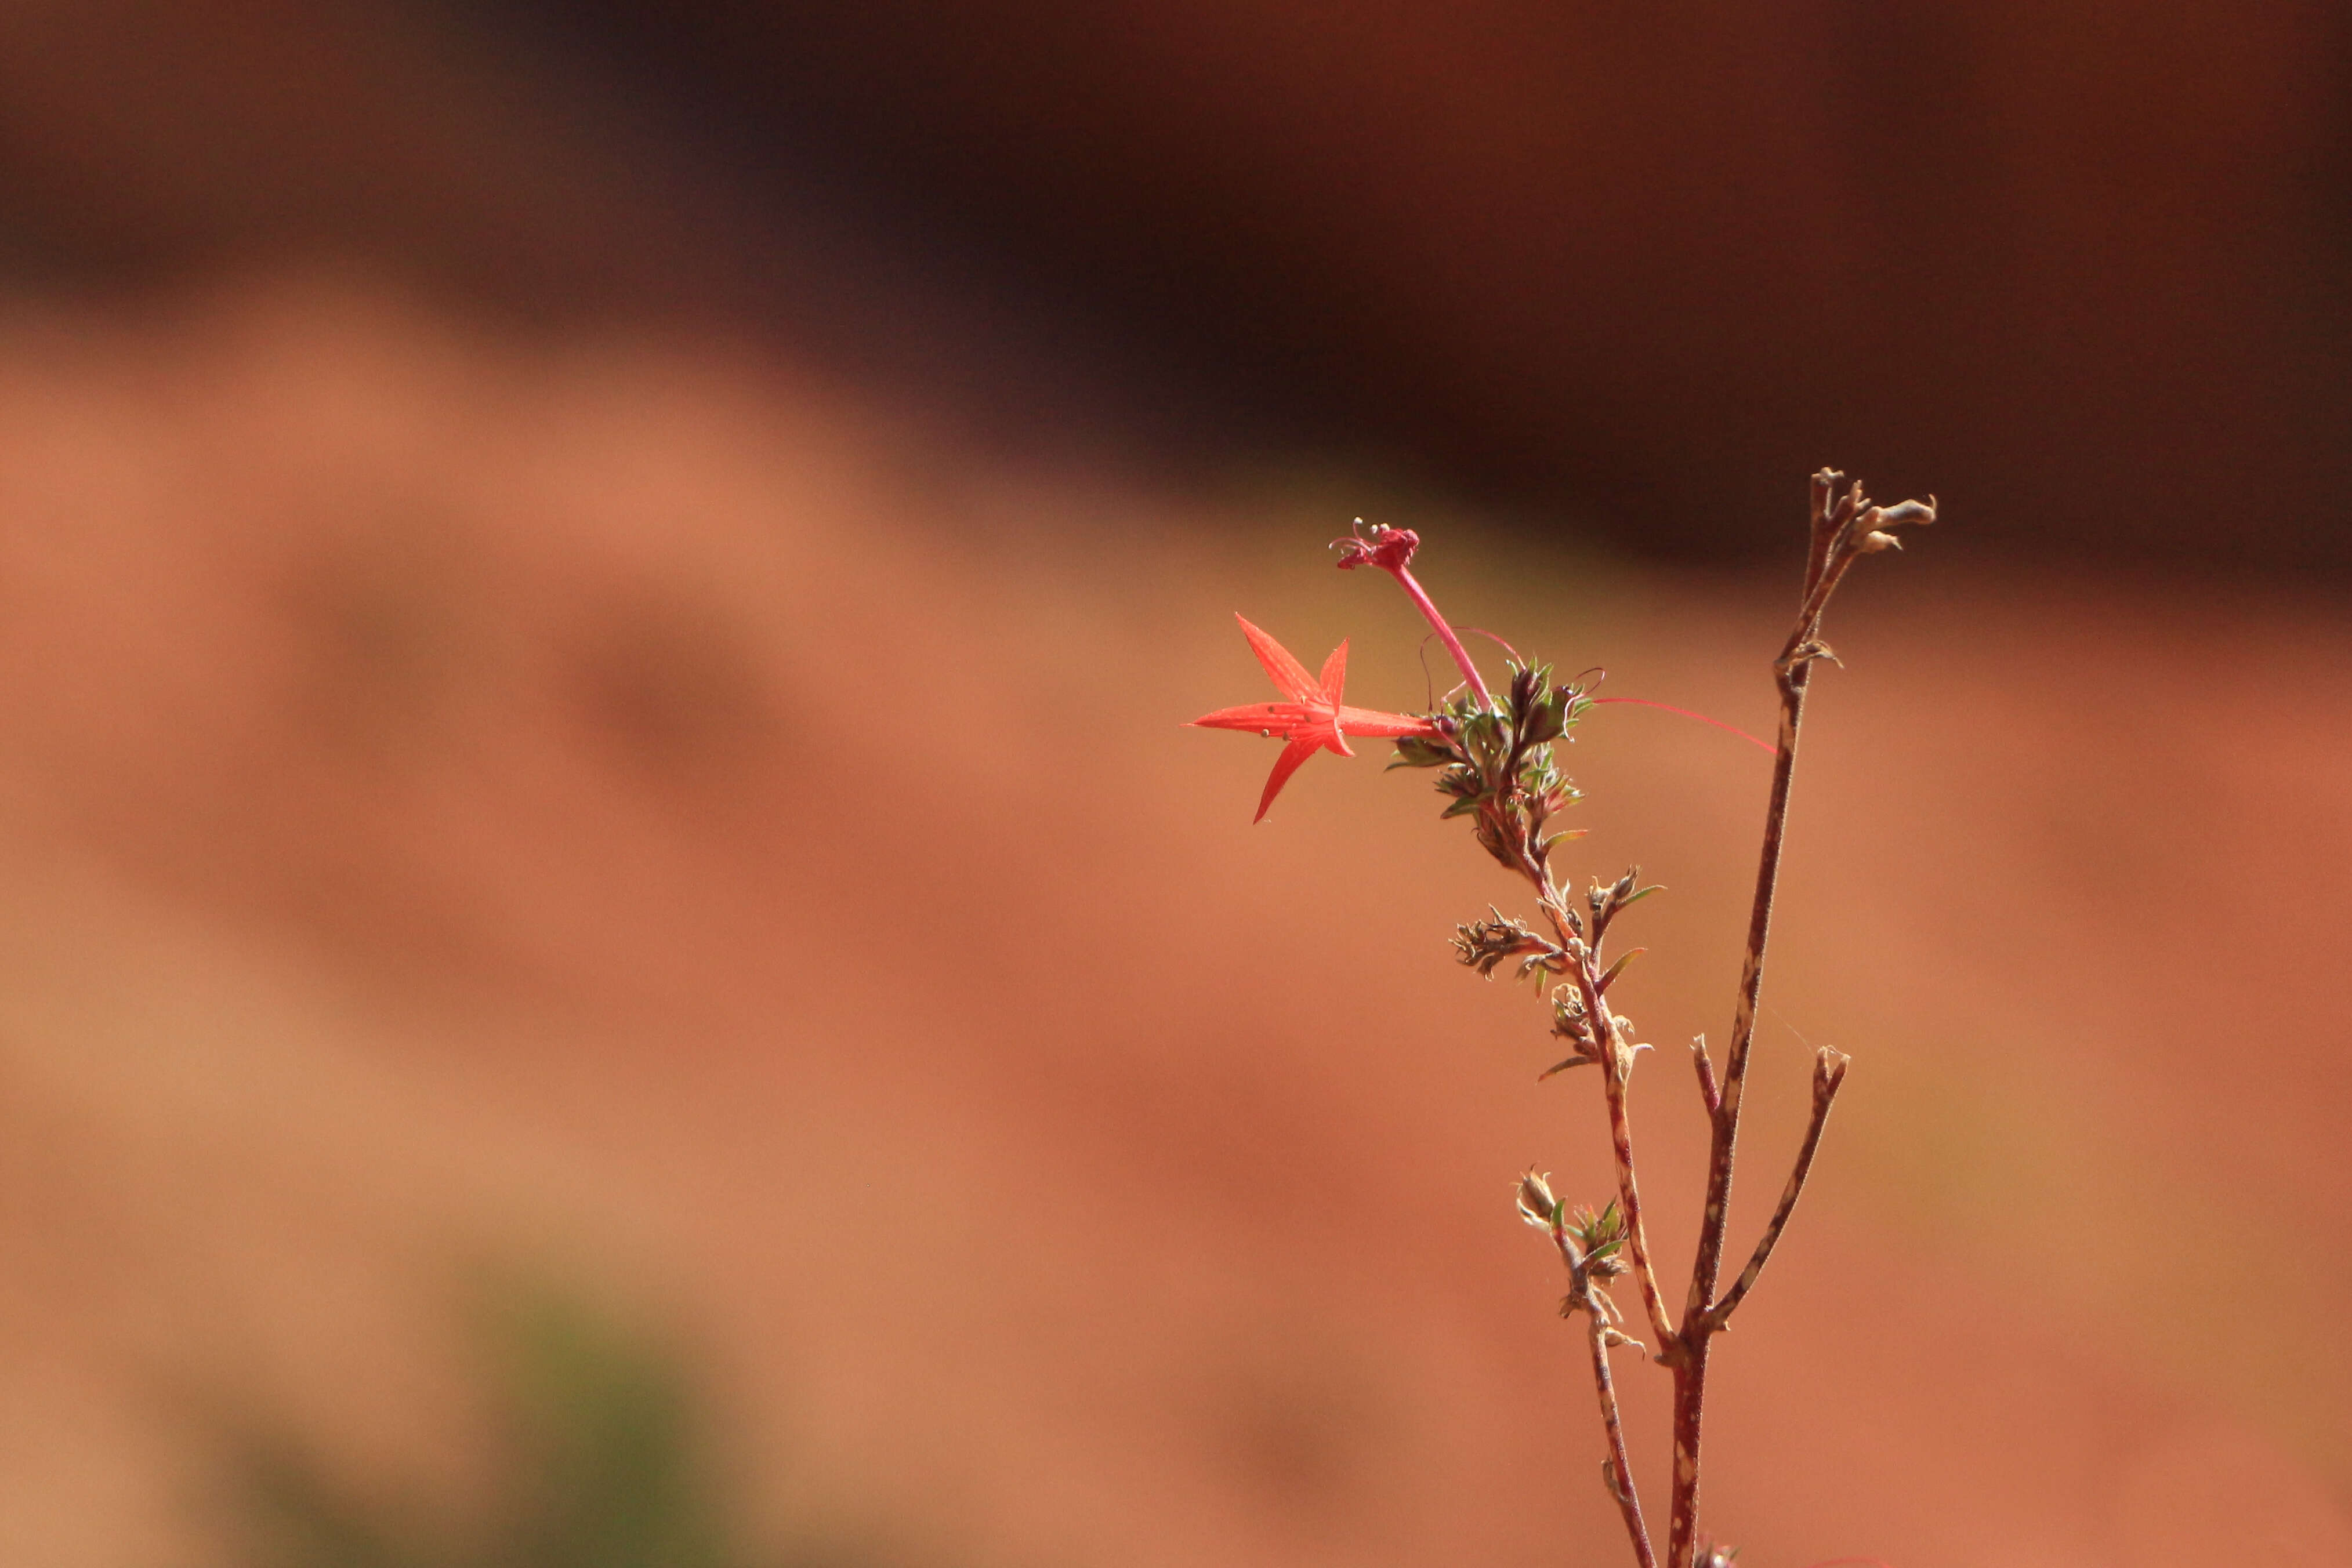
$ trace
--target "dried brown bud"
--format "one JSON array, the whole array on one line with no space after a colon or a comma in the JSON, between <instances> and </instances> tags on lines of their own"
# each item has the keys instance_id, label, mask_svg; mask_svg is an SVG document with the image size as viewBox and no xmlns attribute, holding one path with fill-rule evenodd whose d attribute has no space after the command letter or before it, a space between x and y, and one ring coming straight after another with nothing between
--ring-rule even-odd
<instances>
[{"instance_id":1,"label":"dried brown bud","mask_svg":"<svg viewBox=\"0 0 2352 1568\"><path fill-rule=\"evenodd\" d=\"M1490 978L1496 967L1506 959L1521 955L1534 955L1538 959L1553 954L1556 950L1517 918L1505 916L1490 906L1490 917L1458 925L1451 941L1459 961Z\"/></svg>"},{"instance_id":2,"label":"dried brown bud","mask_svg":"<svg viewBox=\"0 0 2352 1568\"><path fill-rule=\"evenodd\" d=\"M1600 1049L1598 1038L1581 996L1580 988L1575 985L1562 985L1553 988L1551 998L1553 1005L1553 1034L1575 1043L1581 1060L1597 1060Z\"/></svg>"},{"instance_id":3,"label":"dried brown bud","mask_svg":"<svg viewBox=\"0 0 2352 1568\"><path fill-rule=\"evenodd\" d=\"M1927 501L1908 500L1892 507L1872 506L1862 511L1851 526L1852 549L1862 553L1875 553L1891 548L1900 549L1900 541L1891 530L1906 524L1928 525L1936 520L1936 502L1932 496Z\"/></svg>"},{"instance_id":4,"label":"dried brown bud","mask_svg":"<svg viewBox=\"0 0 2352 1568\"><path fill-rule=\"evenodd\" d=\"M1517 1208L1527 1223L1548 1231L1553 1228L1559 1207L1558 1200L1548 1185L1548 1176L1536 1172L1531 1166L1519 1179L1517 1186Z\"/></svg>"}]
</instances>

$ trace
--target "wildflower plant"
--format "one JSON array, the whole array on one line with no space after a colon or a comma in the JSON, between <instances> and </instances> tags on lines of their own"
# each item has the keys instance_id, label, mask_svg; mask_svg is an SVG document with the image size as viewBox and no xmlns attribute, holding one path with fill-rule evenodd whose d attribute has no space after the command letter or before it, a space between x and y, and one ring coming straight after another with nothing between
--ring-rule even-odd
<instances>
[{"instance_id":1,"label":"wildflower plant","mask_svg":"<svg viewBox=\"0 0 2352 1568\"><path fill-rule=\"evenodd\" d=\"M1815 1052L1811 1118L1777 1205L1733 1283L1721 1289L1738 1129L1807 692L1815 664L1834 657L1821 635L1827 602L1860 558L1899 546L1895 529L1935 520L1935 499L1876 507L1839 471L1812 476L1810 540L1796 622L1772 666L1780 706L1775 762L1735 1016L1720 1070L1701 1034L1691 1044L1696 1086L1710 1127L1709 1165L1697 1249L1679 1318L1670 1307L1645 1230L1629 1107L1630 1080L1643 1043L1633 1020L1613 1008L1611 990L1642 948L1612 949L1618 918L1660 888L1641 884L1637 867L1572 897L1554 865L1559 846L1581 835L1555 823L1581 797L1558 767L1552 747L1601 700L1577 683L1513 653L1499 694L1488 687L1458 635L1410 569L1421 540L1412 530L1379 526L1335 542L1341 570L1372 567L1392 577L1427 619L1464 678L1429 714L1392 714L1343 706L1344 642L1316 679L1271 637L1244 620L1244 634L1286 701L1218 710L1194 724L1255 732L1286 742L1260 798L1260 821L1291 774L1318 748L1349 756L1348 735L1394 739L1392 767L1433 772L1446 819L1464 819L1483 851L1533 893L1535 919L1507 914L1497 905L1454 930L1455 957L1489 978L1500 971L1546 990L1551 1030L1566 1052L1541 1078L1591 1066L1604 1103L1617 1188L1598 1211L1557 1197L1546 1176L1529 1169L1516 1186L1519 1215L1549 1237L1568 1273L1562 1316L1583 1322L1606 1448L1601 1472L1642 1568L1659 1563L1623 1438L1610 1353L1629 1348L1673 1374L1673 1450L1666 1568L1721 1568L1733 1553L1698 1533L1706 1395L1712 1346L1771 1258L1806 1182L1849 1059L1827 1047ZM1633 1315L1612 1298L1618 1287L1639 1298Z\"/></svg>"}]
</instances>

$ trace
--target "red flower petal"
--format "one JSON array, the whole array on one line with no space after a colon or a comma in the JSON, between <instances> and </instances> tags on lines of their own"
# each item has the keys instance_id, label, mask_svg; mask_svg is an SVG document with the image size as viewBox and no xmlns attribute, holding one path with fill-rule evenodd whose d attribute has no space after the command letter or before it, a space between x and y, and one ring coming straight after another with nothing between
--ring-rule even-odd
<instances>
[{"instance_id":1,"label":"red flower petal","mask_svg":"<svg viewBox=\"0 0 2352 1568\"><path fill-rule=\"evenodd\" d=\"M1288 736L1296 731L1303 717L1299 706L1293 704L1255 704L1216 710L1189 722L1192 727L1223 728L1268 735Z\"/></svg>"},{"instance_id":2,"label":"red flower petal","mask_svg":"<svg viewBox=\"0 0 2352 1568\"><path fill-rule=\"evenodd\" d=\"M1236 619L1267 674L1290 701L1248 705L1216 710L1189 722L1195 727L1223 728L1284 737L1286 743L1267 779L1255 820L1261 821L1286 781L1316 749L1328 749L1345 758L1355 755L1347 741L1348 732L1376 737L1435 736L1440 733L1429 720L1411 716L1342 706L1339 700L1344 689L1348 647L1344 639L1327 659L1319 679L1310 678L1303 666L1279 643L1237 613Z\"/></svg>"},{"instance_id":3,"label":"red flower petal","mask_svg":"<svg viewBox=\"0 0 2352 1568\"><path fill-rule=\"evenodd\" d=\"M1323 699L1335 706L1341 701L1346 674L1348 642L1344 638L1328 658L1319 676L1319 694Z\"/></svg>"},{"instance_id":4,"label":"red flower petal","mask_svg":"<svg viewBox=\"0 0 2352 1568\"><path fill-rule=\"evenodd\" d=\"M1359 736L1390 737L1410 736L1433 737L1441 733L1431 721L1423 717L1381 711L1342 706L1336 710L1336 723L1343 731Z\"/></svg>"},{"instance_id":5,"label":"red flower petal","mask_svg":"<svg viewBox=\"0 0 2352 1568\"><path fill-rule=\"evenodd\" d=\"M1297 704L1314 704L1324 700L1324 694L1296 658L1275 639L1236 613L1236 618L1255 654L1279 691Z\"/></svg>"},{"instance_id":6,"label":"red flower petal","mask_svg":"<svg viewBox=\"0 0 2352 1568\"><path fill-rule=\"evenodd\" d=\"M1297 770L1322 745L1318 737L1300 735L1290 739L1276 760L1268 777L1254 822L1262 821L1280 790Z\"/></svg>"}]
</instances>

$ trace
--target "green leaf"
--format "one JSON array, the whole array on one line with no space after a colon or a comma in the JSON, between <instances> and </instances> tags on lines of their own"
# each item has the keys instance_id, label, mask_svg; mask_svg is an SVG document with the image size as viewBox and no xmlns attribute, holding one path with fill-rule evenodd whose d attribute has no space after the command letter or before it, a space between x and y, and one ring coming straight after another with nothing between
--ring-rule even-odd
<instances>
[{"instance_id":1,"label":"green leaf","mask_svg":"<svg viewBox=\"0 0 2352 1568\"><path fill-rule=\"evenodd\" d=\"M1456 758L1451 747L1422 737L1410 736L1399 737L1396 742L1396 756L1388 768L1423 768L1442 767L1454 762Z\"/></svg>"},{"instance_id":2,"label":"green leaf","mask_svg":"<svg viewBox=\"0 0 2352 1568\"><path fill-rule=\"evenodd\" d=\"M1612 982L1630 962L1645 952L1647 948L1634 948L1622 955L1595 983L1595 993L1605 994Z\"/></svg>"}]
</instances>

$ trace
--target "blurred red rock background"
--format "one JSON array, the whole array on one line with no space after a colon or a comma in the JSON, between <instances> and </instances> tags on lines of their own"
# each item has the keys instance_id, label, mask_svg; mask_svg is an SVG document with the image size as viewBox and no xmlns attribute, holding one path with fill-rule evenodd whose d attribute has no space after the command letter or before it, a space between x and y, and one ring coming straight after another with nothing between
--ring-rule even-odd
<instances>
[{"instance_id":1,"label":"blurred red rock background","mask_svg":"<svg viewBox=\"0 0 2352 1568\"><path fill-rule=\"evenodd\" d=\"M0 1560L66 1566L244 1561L218 1514L224 1405L283 1420L360 1485L430 1516L478 1492L487 1438L460 1300L477 1270L535 1270L673 1340L701 1375L724 1491L764 1549L838 1538L910 1563L1619 1562L1586 1386L1507 1184L1529 1160L1597 1195L1607 1167L1589 1085L1549 1082L1533 1007L1448 965L1444 932L1506 892L1412 782L1318 761L1253 831L1262 747L1175 727L1262 685L1228 618L1240 607L1309 657L1349 635L1358 699L1409 707L1425 692L1411 611L1321 553L1357 512L1423 528L1429 579L1459 617L1640 694L1764 728L1808 468L1839 462L1886 496L1940 490L1946 522L1853 583L1814 716L1741 1191L1759 1206L1797 1130L1808 1041L1857 1057L1811 1198L1723 1359L1709 1514L1762 1565L1869 1552L1907 1568L2352 1561L2352 1366L2335 1321L2352 1272L2340 935L2352 906L2352 663L2343 506L2350 28L2333 8L1387 6L969 7L26 4L0 7ZM1622 707L1592 719L1570 760L1591 794L1578 864L1664 881L1628 1006L1663 1049L1637 1099L1669 1252L1687 1255L1700 1128L1671 1043L1726 1025L1765 767L1719 733ZM1655 1375L1629 1367L1638 1459L1663 1488Z\"/></svg>"}]
</instances>

